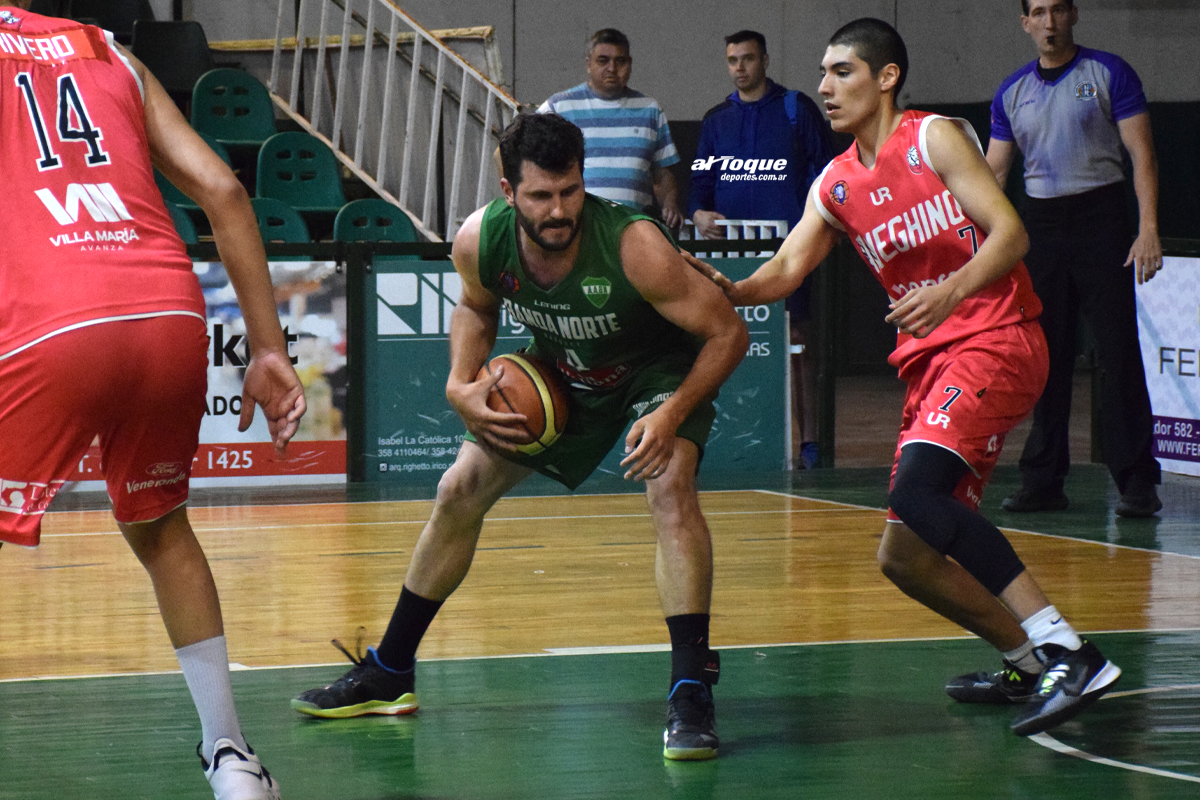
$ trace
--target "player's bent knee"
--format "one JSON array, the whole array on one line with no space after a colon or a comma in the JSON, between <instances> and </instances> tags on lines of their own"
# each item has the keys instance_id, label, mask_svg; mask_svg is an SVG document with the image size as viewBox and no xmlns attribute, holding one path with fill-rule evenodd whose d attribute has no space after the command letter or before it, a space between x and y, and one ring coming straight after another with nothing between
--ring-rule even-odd
<instances>
[{"instance_id":1,"label":"player's bent knee","mask_svg":"<svg viewBox=\"0 0 1200 800\"><path fill-rule=\"evenodd\" d=\"M465 516L483 516L508 486L503 468L507 463L482 452L476 445L474 453L463 453L442 476L438 483L435 513L450 514L457 517Z\"/></svg>"},{"instance_id":2,"label":"player's bent knee","mask_svg":"<svg viewBox=\"0 0 1200 800\"><path fill-rule=\"evenodd\" d=\"M877 554L877 559L881 572L896 585L903 586L917 579L922 574L929 559L943 557L918 536L906 525L889 522L886 527Z\"/></svg>"},{"instance_id":3,"label":"player's bent knee","mask_svg":"<svg viewBox=\"0 0 1200 800\"><path fill-rule=\"evenodd\" d=\"M455 464L443 474L438 483L436 497L436 505L440 511L450 510L456 513L467 511L479 503L484 482L478 472L463 468L459 464Z\"/></svg>"},{"instance_id":4,"label":"player's bent knee","mask_svg":"<svg viewBox=\"0 0 1200 800\"><path fill-rule=\"evenodd\" d=\"M904 523L906 529L938 553L945 554L954 541L955 531L953 521L944 512L944 503L955 502L949 495L939 495L928 487L897 481L888 498L889 507Z\"/></svg>"}]
</instances>

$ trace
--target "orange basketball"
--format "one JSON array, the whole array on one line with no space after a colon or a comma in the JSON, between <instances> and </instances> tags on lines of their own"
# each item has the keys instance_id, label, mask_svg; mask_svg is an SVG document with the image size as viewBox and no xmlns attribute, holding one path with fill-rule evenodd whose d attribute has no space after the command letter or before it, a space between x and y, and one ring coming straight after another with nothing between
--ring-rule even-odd
<instances>
[{"instance_id":1,"label":"orange basketball","mask_svg":"<svg viewBox=\"0 0 1200 800\"><path fill-rule=\"evenodd\" d=\"M554 443L565 429L568 415L568 395L556 370L535 357L520 353L499 355L480 370L477 379L487 378L499 365L504 367L503 376L488 396L488 406L495 411L518 413L526 417L525 427L527 436L522 439L516 450L528 455L534 455L542 452Z\"/></svg>"}]
</instances>

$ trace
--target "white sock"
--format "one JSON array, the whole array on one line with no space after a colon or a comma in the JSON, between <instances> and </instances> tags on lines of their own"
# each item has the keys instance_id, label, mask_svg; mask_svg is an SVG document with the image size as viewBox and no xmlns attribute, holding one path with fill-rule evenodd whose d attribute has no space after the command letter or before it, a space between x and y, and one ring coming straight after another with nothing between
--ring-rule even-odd
<instances>
[{"instance_id":1,"label":"white sock","mask_svg":"<svg viewBox=\"0 0 1200 800\"><path fill-rule=\"evenodd\" d=\"M175 651L200 719L202 727L202 753L206 761L212 761L215 742L221 738L228 738L238 747L246 750L246 743L242 736L232 695L226 640L223 635L186 646Z\"/></svg>"},{"instance_id":2,"label":"white sock","mask_svg":"<svg viewBox=\"0 0 1200 800\"><path fill-rule=\"evenodd\" d=\"M1038 674L1042 669L1042 665L1033 652L1034 645L1032 641L1027 639L1020 647L1003 653L1003 657L1009 662L1026 673Z\"/></svg>"},{"instance_id":3,"label":"white sock","mask_svg":"<svg viewBox=\"0 0 1200 800\"><path fill-rule=\"evenodd\" d=\"M1070 650L1078 650L1082 645L1082 641L1071 625L1066 622L1054 606L1050 605L1026 619L1021 624L1033 645L1037 647L1049 643L1058 644Z\"/></svg>"}]
</instances>

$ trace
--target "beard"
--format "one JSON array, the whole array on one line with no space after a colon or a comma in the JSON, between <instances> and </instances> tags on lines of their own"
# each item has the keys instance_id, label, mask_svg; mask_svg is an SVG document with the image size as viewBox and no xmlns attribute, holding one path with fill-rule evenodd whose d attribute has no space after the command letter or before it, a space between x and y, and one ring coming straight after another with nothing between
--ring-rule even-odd
<instances>
[{"instance_id":1,"label":"beard","mask_svg":"<svg viewBox=\"0 0 1200 800\"><path fill-rule=\"evenodd\" d=\"M560 252L569 248L580 231L580 219L571 220L565 219L553 220L546 222L539 226L530 218L524 215L519 206L514 203L514 209L518 223L533 242L542 249L551 252ZM541 235L543 231L555 228L569 228L571 233L570 237L562 244L549 241Z\"/></svg>"}]
</instances>

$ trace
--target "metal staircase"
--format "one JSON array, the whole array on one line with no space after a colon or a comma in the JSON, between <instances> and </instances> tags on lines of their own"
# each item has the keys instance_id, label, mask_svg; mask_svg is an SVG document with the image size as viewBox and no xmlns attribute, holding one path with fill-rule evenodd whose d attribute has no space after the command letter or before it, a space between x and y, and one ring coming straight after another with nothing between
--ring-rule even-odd
<instances>
[{"instance_id":1,"label":"metal staircase","mask_svg":"<svg viewBox=\"0 0 1200 800\"><path fill-rule=\"evenodd\" d=\"M498 135L516 113L519 104L498 85L500 75L487 76L389 0L299 0L278 0L278 13L268 88L275 103L301 126L328 144L343 164L381 196L405 210L423 235L434 241L451 240L464 218L499 192L499 177L491 159ZM485 60L498 73L498 57Z\"/></svg>"}]
</instances>

